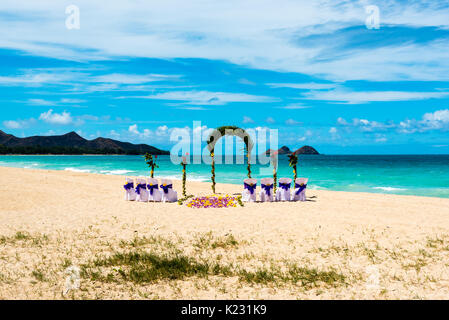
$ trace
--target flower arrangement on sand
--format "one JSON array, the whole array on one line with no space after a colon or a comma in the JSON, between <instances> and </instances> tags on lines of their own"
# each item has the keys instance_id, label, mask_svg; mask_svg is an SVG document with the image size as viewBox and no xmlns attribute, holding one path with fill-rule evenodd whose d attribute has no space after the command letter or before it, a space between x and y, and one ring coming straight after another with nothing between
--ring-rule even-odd
<instances>
[{"instance_id":1,"label":"flower arrangement on sand","mask_svg":"<svg viewBox=\"0 0 449 320\"><path fill-rule=\"evenodd\" d=\"M219 195L211 195L213 196L208 196L196 197L192 198L190 202L186 204L189 208L220 208L237 207L237 205L242 205L241 201L239 196L233 196L227 195L223 196Z\"/></svg>"}]
</instances>

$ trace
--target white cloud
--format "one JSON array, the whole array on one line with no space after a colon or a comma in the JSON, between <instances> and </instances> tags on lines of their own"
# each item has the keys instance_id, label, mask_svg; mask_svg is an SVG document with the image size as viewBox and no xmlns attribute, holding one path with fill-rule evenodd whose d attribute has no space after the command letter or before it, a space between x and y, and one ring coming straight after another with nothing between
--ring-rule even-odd
<instances>
[{"instance_id":1,"label":"white cloud","mask_svg":"<svg viewBox=\"0 0 449 320\"><path fill-rule=\"evenodd\" d=\"M344 46L353 35L342 34L339 30L364 24L366 17L364 9L366 2L341 0L299 1L280 0L275 2L266 0L231 1L190 1L128 2L110 0L107 5L87 0L80 0L76 3L81 9L81 29L74 32L60 26L64 17L60 6L55 6L52 0L33 1L19 7L16 1L3 0L0 4L0 11L15 18L0 20L0 47L21 50L38 55L77 60L96 60L114 57L199 58L225 60L258 68L312 74L332 79L443 79L447 77L449 66L447 55L448 42L443 39L428 43L408 44L399 43L381 48L369 46L355 50ZM449 9L443 1L399 2L380 0L375 3L381 8L381 25L428 26L448 28ZM317 41L310 45L310 41L300 41L310 36L331 35L333 41Z\"/></svg>"},{"instance_id":2,"label":"white cloud","mask_svg":"<svg viewBox=\"0 0 449 320\"><path fill-rule=\"evenodd\" d=\"M44 106L54 106L55 104L55 102L42 99L28 99L27 102L29 105Z\"/></svg>"},{"instance_id":3,"label":"white cloud","mask_svg":"<svg viewBox=\"0 0 449 320\"><path fill-rule=\"evenodd\" d=\"M11 129L21 129L27 127L32 124L35 123L36 120L32 118L31 119L23 120L9 120L3 121L3 124L6 128Z\"/></svg>"},{"instance_id":4,"label":"white cloud","mask_svg":"<svg viewBox=\"0 0 449 320\"><path fill-rule=\"evenodd\" d=\"M171 91L167 92L145 96L124 96L119 98L123 99L128 98L136 98L147 99L164 100L183 101L183 103L191 105L224 105L228 103L239 102L274 102L280 100L277 98L253 95L242 93L214 92L206 91Z\"/></svg>"},{"instance_id":5,"label":"white cloud","mask_svg":"<svg viewBox=\"0 0 449 320\"><path fill-rule=\"evenodd\" d=\"M270 117L268 117L265 121L270 124L272 124L276 122L274 118Z\"/></svg>"},{"instance_id":6,"label":"white cloud","mask_svg":"<svg viewBox=\"0 0 449 320\"><path fill-rule=\"evenodd\" d=\"M91 79L92 82L110 83L123 84L140 84L158 81L168 81L177 80L181 77L177 75L148 74L144 75L132 74L121 74L115 73L113 74L109 74L97 76Z\"/></svg>"},{"instance_id":7,"label":"white cloud","mask_svg":"<svg viewBox=\"0 0 449 320\"><path fill-rule=\"evenodd\" d=\"M316 100L332 101L353 104L360 104L372 102L391 101L401 101L422 100L434 98L443 98L449 96L449 92L422 92L400 91L352 91L341 89L334 89L336 90L324 91L311 91L303 94L305 99Z\"/></svg>"},{"instance_id":8,"label":"white cloud","mask_svg":"<svg viewBox=\"0 0 449 320\"><path fill-rule=\"evenodd\" d=\"M406 133L410 133L421 132L432 130L438 130L449 131L449 109L445 109L443 110L439 110L432 113L428 113L424 114L421 120L409 119L400 122L398 127L400 132Z\"/></svg>"},{"instance_id":9,"label":"white cloud","mask_svg":"<svg viewBox=\"0 0 449 320\"><path fill-rule=\"evenodd\" d=\"M243 119L243 121L241 121L245 124L252 123L254 123L254 120L251 118L247 116L244 116Z\"/></svg>"},{"instance_id":10,"label":"white cloud","mask_svg":"<svg viewBox=\"0 0 449 320\"><path fill-rule=\"evenodd\" d=\"M47 84L59 84L68 82L76 78L77 74L65 68L61 68L57 69L47 68L49 69L37 69L27 70L20 74L5 76L0 76L0 85L7 86L21 86L38 87Z\"/></svg>"},{"instance_id":11,"label":"white cloud","mask_svg":"<svg viewBox=\"0 0 449 320\"><path fill-rule=\"evenodd\" d=\"M59 114L57 113L53 113L53 112L52 108L46 112L42 113L38 119L51 124L63 125L67 125L72 123L73 121L71 114L65 111Z\"/></svg>"},{"instance_id":12,"label":"white cloud","mask_svg":"<svg viewBox=\"0 0 449 320\"><path fill-rule=\"evenodd\" d=\"M86 102L86 100L79 99L63 98L58 100L52 101L43 99L39 99L37 98L35 99L30 99L26 100L26 103L30 105L39 106L56 106L67 105L80 104Z\"/></svg>"},{"instance_id":13,"label":"white cloud","mask_svg":"<svg viewBox=\"0 0 449 320\"><path fill-rule=\"evenodd\" d=\"M376 134L375 137L375 142L379 143L383 143L389 140L385 137L385 135Z\"/></svg>"},{"instance_id":14,"label":"white cloud","mask_svg":"<svg viewBox=\"0 0 449 320\"><path fill-rule=\"evenodd\" d=\"M309 106L307 106L300 103L296 103L298 104L292 104L280 107L276 107L276 108L283 109L291 110L302 109L307 109L311 107Z\"/></svg>"},{"instance_id":15,"label":"white cloud","mask_svg":"<svg viewBox=\"0 0 449 320\"><path fill-rule=\"evenodd\" d=\"M134 134L138 135L140 134L138 130L138 125L136 124L129 126L128 131Z\"/></svg>"},{"instance_id":16,"label":"white cloud","mask_svg":"<svg viewBox=\"0 0 449 320\"><path fill-rule=\"evenodd\" d=\"M383 123L385 122L372 121L365 119L360 119L356 118L352 119L352 122L347 122L344 118L340 117L337 119L337 123L342 126L347 126L359 128L360 130L364 132L383 131L397 127L395 123L390 121Z\"/></svg>"},{"instance_id":17,"label":"white cloud","mask_svg":"<svg viewBox=\"0 0 449 320\"><path fill-rule=\"evenodd\" d=\"M156 135L160 136L167 135L168 133L168 128L169 130L168 126L164 125L160 126L159 126L156 131Z\"/></svg>"},{"instance_id":18,"label":"white cloud","mask_svg":"<svg viewBox=\"0 0 449 320\"><path fill-rule=\"evenodd\" d=\"M313 83L267 83L266 85L270 86L272 88L288 88L299 89L318 90L331 89L336 87L338 85L334 84L322 83L317 83L311 82Z\"/></svg>"},{"instance_id":19,"label":"white cloud","mask_svg":"<svg viewBox=\"0 0 449 320\"><path fill-rule=\"evenodd\" d=\"M363 132L373 132L386 131L391 129L395 129L401 133L408 133L423 132L433 130L449 131L449 109L444 109L442 110L438 110L432 113L425 113L421 119L407 119L403 120L398 123L391 121L382 122L356 118L349 122L340 116L337 120L337 122L340 126L357 128Z\"/></svg>"},{"instance_id":20,"label":"white cloud","mask_svg":"<svg viewBox=\"0 0 449 320\"><path fill-rule=\"evenodd\" d=\"M139 131L137 123L133 125L129 126L128 131L130 133L135 136L136 136L141 139L146 138L148 138L154 136L152 131L149 129L144 129L143 131ZM160 127L161 128L160 126L158 129L158 131ZM157 132L156 133L157 135Z\"/></svg>"},{"instance_id":21,"label":"white cloud","mask_svg":"<svg viewBox=\"0 0 449 320\"><path fill-rule=\"evenodd\" d=\"M445 110L440 110L436 111L433 113L427 113L423 115L423 121L429 122L430 123L436 123L434 122L441 123L449 123L449 110L447 109L443 109Z\"/></svg>"},{"instance_id":22,"label":"white cloud","mask_svg":"<svg viewBox=\"0 0 449 320\"><path fill-rule=\"evenodd\" d=\"M301 123L293 119L287 119L285 122L285 124L290 125L297 125L301 124Z\"/></svg>"}]
</instances>

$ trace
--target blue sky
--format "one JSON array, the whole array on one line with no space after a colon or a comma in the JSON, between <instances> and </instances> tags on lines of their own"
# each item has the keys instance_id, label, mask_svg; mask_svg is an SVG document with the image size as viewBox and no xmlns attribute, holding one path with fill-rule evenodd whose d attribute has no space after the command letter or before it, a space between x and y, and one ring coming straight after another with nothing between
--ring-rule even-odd
<instances>
[{"instance_id":1,"label":"blue sky","mask_svg":"<svg viewBox=\"0 0 449 320\"><path fill-rule=\"evenodd\" d=\"M0 129L17 136L62 134L73 130L89 140L101 136L169 148L173 143L168 139L175 128L192 128L193 121L201 121L204 130L230 124L248 128L270 128L279 130L279 144L295 148L310 144L323 153L351 154L364 153L449 153L449 3L445 1L220 1L108 1L107 5L88 1L16 1L3 0L0 4ZM65 8L72 3L80 8L80 29L67 29ZM380 29L368 29L365 23L368 15L364 8L369 5L379 6Z\"/></svg>"}]
</instances>

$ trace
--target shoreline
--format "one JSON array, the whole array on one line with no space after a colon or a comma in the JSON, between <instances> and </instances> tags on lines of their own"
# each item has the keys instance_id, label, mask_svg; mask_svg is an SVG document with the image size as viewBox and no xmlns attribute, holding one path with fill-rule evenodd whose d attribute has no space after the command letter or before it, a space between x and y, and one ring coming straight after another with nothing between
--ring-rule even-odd
<instances>
[{"instance_id":1,"label":"shoreline","mask_svg":"<svg viewBox=\"0 0 449 320\"><path fill-rule=\"evenodd\" d=\"M146 175L131 175L116 174L96 172L86 172L74 170L68 170L68 168L62 169L61 170L55 169L28 168L1 165L0 168L8 168L28 170L44 171L57 172L68 172L92 175L108 176L121 177L124 179L126 177L130 177L134 178L139 177L149 177ZM314 191L339 192L347 193L362 194L371 194L392 196L409 197L431 198L440 199L449 199L449 198L445 197L435 196L425 196L413 194L400 194L381 192L352 191L337 190L327 189L315 189L312 187L307 190ZM198 179L193 178L189 182L189 178L187 178L187 183L191 182L198 183L203 183L207 184L211 182L208 181L198 181ZM239 186L243 183L225 183L217 182L217 185ZM182 180L170 177L171 180L180 182ZM162 175L161 177L155 176L159 179L164 178Z\"/></svg>"}]
</instances>

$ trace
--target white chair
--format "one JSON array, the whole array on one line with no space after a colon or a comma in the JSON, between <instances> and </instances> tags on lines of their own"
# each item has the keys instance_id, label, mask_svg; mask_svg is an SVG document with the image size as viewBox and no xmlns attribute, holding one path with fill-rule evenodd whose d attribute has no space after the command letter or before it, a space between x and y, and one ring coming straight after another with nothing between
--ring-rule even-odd
<instances>
[{"instance_id":1,"label":"white chair","mask_svg":"<svg viewBox=\"0 0 449 320\"><path fill-rule=\"evenodd\" d=\"M306 189L308 181L308 178L297 178L295 181L295 187L293 195L293 201L306 201Z\"/></svg>"},{"instance_id":2,"label":"white chair","mask_svg":"<svg viewBox=\"0 0 449 320\"><path fill-rule=\"evenodd\" d=\"M274 198L274 179L272 178L264 178L262 179L261 180L261 190L259 194L260 196L260 201L265 202L272 202Z\"/></svg>"},{"instance_id":3,"label":"white chair","mask_svg":"<svg viewBox=\"0 0 449 320\"><path fill-rule=\"evenodd\" d=\"M244 179L244 189L242 193L242 201L247 202L255 202L256 200L256 195L257 179L247 178L248 179Z\"/></svg>"},{"instance_id":4,"label":"white chair","mask_svg":"<svg viewBox=\"0 0 449 320\"><path fill-rule=\"evenodd\" d=\"M159 189L158 184L158 180L154 178L148 178L147 181L148 199L149 201L153 201L160 202L162 199L162 195Z\"/></svg>"},{"instance_id":5,"label":"white chair","mask_svg":"<svg viewBox=\"0 0 449 320\"><path fill-rule=\"evenodd\" d=\"M292 180L291 178L280 178L279 181L279 186L276 192L276 201L290 201L291 198L290 189L291 184Z\"/></svg>"},{"instance_id":6,"label":"white chair","mask_svg":"<svg viewBox=\"0 0 449 320\"><path fill-rule=\"evenodd\" d=\"M164 202L176 202L178 199L177 192L173 190L172 181L167 179L161 179L161 184L160 186L162 190L160 191L162 198L161 196L161 201Z\"/></svg>"},{"instance_id":7,"label":"white chair","mask_svg":"<svg viewBox=\"0 0 449 320\"><path fill-rule=\"evenodd\" d=\"M125 200L128 201L135 201L136 199L136 195L134 187L134 182L132 178L126 178L126 184L123 186L125 190Z\"/></svg>"},{"instance_id":8,"label":"white chair","mask_svg":"<svg viewBox=\"0 0 449 320\"><path fill-rule=\"evenodd\" d=\"M136 188L135 190L137 195L136 200L136 201L143 202L148 202L148 192L146 186L146 179L140 177L136 179Z\"/></svg>"}]
</instances>

